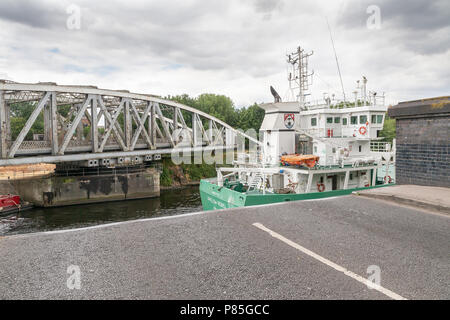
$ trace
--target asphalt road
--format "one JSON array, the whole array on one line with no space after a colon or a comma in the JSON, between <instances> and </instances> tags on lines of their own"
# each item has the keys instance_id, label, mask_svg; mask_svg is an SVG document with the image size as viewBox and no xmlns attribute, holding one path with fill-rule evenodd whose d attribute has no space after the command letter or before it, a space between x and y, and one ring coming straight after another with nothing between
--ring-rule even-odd
<instances>
[{"instance_id":1,"label":"asphalt road","mask_svg":"<svg viewBox=\"0 0 450 320\"><path fill-rule=\"evenodd\" d=\"M352 196L331 199L285 203L275 205L209 212L166 219L142 220L71 231L0 237L0 299L7 299L221 299L392 299L389 295L368 287L351 275L369 278L368 266L379 266L381 288L407 299L450 299L450 217L390 204L382 201ZM66 271L70 265L78 265L80 272L80 289L68 289L67 278L75 279ZM255 226L255 222L276 233L278 237ZM345 267L349 272L343 273L332 266Z\"/></svg>"}]
</instances>

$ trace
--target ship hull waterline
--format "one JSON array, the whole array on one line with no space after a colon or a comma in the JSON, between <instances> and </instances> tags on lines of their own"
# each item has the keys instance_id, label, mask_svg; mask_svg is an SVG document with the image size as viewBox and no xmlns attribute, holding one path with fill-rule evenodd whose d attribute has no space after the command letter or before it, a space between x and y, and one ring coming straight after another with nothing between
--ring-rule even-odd
<instances>
[{"instance_id":1,"label":"ship hull waterline","mask_svg":"<svg viewBox=\"0 0 450 320\"><path fill-rule=\"evenodd\" d=\"M239 207L252 206L283 202L292 201L309 200L326 198L339 196L348 195L355 191L365 190L370 189L395 185L393 184L385 184L366 187L318 192L299 194L291 193L293 194L248 194L235 191L225 187L221 187L207 180L201 180L200 185L200 193L203 210L207 211L212 210L225 209Z\"/></svg>"}]
</instances>

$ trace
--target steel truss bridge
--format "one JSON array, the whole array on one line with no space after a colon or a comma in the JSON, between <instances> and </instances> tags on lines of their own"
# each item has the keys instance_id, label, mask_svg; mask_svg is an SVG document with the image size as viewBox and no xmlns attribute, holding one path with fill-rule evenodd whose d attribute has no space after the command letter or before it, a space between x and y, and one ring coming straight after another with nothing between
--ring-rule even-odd
<instances>
[{"instance_id":1,"label":"steel truss bridge","mask_svg":"<svg viewBox=\"0 0 450 320\"><path fill-rule=\"evenodd\" d=\"M153 95L131 93L127 91L99 89L93 86L61 86L54 83L45 83L29 84L0 80L0 166L41 163L49 163L86 162L90 164L120 164L124 162L138 163L160 158L161 154L172 153L175 148L179 152L191 152L235 148L238 140L248 139L260 146L259 141L231 127L222 121L196 109L176 102L163 99ZM11 125L17 116L19 108L25 104L33 109L19 134L12 138ZM43 117L43 131L31 138L30 129Z\"/></svg>"}]
</instances>

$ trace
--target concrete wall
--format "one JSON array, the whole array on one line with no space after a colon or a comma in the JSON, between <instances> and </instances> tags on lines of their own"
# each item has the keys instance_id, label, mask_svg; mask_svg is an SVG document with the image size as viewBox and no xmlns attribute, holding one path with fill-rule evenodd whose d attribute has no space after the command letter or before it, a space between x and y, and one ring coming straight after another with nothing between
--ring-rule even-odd
<instances>
[{"instance_id":1,"label":"concrete wall","mask_svg":"<svg viewBox=\"0 0 450 320\"><path fill-rule=\"evenodd\" d=\"M409 184L450 187L449 175L450 169L449 145L450 135L450 116L440 116L427 117L407 118L398 118L396 122L397 149L396 158L396 184Z\"/></svg>"},{"instance_id":2,"label":"concrete wall","mask_svg":"<svg viewBox=\"0 0 450 320\"><path fill-rule=\"evenodd\" d=\"M24 200L31 202L38 206L48 207L53 206L59 206L88 203L140 198L157 197L160 195L159 177L159 171L148 167L145 171L125 174L110 175L76 176L70 177L58 176L45 178L17 180L13 182L15 188Z\"/></svg>"},{"instance_id":3,"label":"concrete wall","mask_svg":"<svg viewBox=\"0 0 450 320\"><path fill-rule=\"evenodd\" d=\"M0 195L13 194L17 194L17 192L13 184L13 183L10 182L10 180L1 180L0 183Z\"/></svg>"}]
</instances>

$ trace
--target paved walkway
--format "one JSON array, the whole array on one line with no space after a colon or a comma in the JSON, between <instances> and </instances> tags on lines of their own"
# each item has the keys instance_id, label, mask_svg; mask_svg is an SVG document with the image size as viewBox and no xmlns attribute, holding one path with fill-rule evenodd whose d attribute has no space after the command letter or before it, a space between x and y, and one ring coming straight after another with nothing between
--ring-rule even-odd
<instances>
[{"instance_id":1,"label":"paved walkway","mask_svg":"<svg viewBox=\"0 0 450 320\"><path fill-rule=\"evenodd\" d=\"M393 205L387 202L350 195L343 197L205 212L169 217L131 221L78 229L0 237L0 299L125 299L396 299L450 299L450 262L448 245L450 241L450 216L434 214L408 207ZM368 289L367 279L379 279L381 288Z\"/></svg>"},{"instance_id":2,"label":"paved walkway","mask_svg":"<svg viewBox=\"0 0 450 320\"><path fill-rule=\"evenodd\" d=\"M373 189L355 192L358 195L386 200L413 206L418 206L425 209L436 211L443 213L450 214L450 188L413 185L397 185L393 186Z\"/></svg>"}]
</instances>

